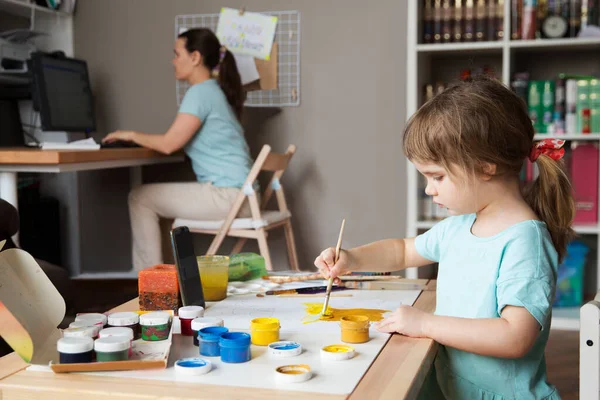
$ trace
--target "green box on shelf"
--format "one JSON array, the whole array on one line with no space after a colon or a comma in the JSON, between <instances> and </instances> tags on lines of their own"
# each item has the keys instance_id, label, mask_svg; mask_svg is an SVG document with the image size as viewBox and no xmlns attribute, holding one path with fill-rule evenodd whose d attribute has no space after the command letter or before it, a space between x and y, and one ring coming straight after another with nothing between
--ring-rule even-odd
<instances>
[{"instance_id":1,"label":"green box on shelf","mask_svg":"<svg viewBox=\"0 0 600 400\"><path fill-rule=\"evenodd\" d=\"M260 255L255 253L238 253L230 256L229 273L229 281L245 281L260 278L263 276L267 275L264 258Z\"/></svg>"}]
</instances>

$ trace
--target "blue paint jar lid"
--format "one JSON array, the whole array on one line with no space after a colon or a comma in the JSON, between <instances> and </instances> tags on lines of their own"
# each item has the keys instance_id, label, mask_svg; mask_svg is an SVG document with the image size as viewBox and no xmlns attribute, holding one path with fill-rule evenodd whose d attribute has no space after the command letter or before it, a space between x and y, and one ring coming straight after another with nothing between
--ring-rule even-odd
<instances>
[{"instance_id":1,"label":"blue paint jar lid","mask_svg":"<svg viewBox=\"0 0 600 400\"><path fill-rule=\"evenodd\" d=\"M218 342L221 335L225 334L229 331L227 327L214 326L206 327L199 330L198 333L199 339L206 341L211 341Z\"/></svg>"},{"instance_id":2,"label":"blue paint jar lid","mask_svg":"<svg viewBox=\"0 0 600 400\"><path fill-rule=\"evenodd\" d=\"M212 363L210 361L199 358L184 358L176 361L174 366L176 373L186 375L196 376L205 374L211 371L212 367Z\"/></svg>"},{"instance_id":3,"label":"blue paint jar lid","mask_svg":"<svg viewBox=\"0 0 600 400\"><path fill-rule=\"evenodd\" d=\"M247 347L250 345L251 337L249 334L242 332L229 332L222 335L219 342L220 347L232 348L236 348Z\"/></svg>"},{"instance_id":4,"label":"blue paint jar lid","mask_svg":"<svg viewBox=\"0 0 600 400\"><path fill-rule=\"evenodd\" d=\"M291 341L282 341L278 342L275 342L268 345L269 353L270 356L280 358L291 357L299 355L302 353L302 347L299 343Z\"/></svg>"},{"instance_id":5,"label":"blue paint jar lid","mask_svg":"<svg viewBox=\"0 0 600 400\"><path fill-rule=\"evenodd\" d=\"M90 337L63 337L57 341L57 351L61 353L68 354L76 354L88 352L94 349L94 340Z\"/></svg>"}]
</instances>

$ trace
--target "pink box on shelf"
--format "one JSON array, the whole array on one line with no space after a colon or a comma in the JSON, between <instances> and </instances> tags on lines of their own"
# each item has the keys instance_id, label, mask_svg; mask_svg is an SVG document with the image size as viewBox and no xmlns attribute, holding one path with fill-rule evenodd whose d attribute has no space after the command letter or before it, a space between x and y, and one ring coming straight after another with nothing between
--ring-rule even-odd
<instances>
[{"instance_id":1,"label":"pink box on shelf","mask_svg":"<svg viewBox=\"0 0 600 400\"><path fill-rule=\"evenodd\" d=\"M599 153L598 146L593 143L574 143L572 149L571 162L571 166L570 170L572 183L575 195L575 199L576 213L574 223L579 224L598 223L598 181Z\"/></svg>"}]
</instances>

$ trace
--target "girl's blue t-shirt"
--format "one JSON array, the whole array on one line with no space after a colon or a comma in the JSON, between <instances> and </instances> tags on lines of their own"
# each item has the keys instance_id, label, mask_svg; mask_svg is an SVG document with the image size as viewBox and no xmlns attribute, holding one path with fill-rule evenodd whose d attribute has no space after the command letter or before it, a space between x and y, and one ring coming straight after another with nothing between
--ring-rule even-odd
<instances>
[{"instance_id":1,"label":"girl's blue t-shirt","mask_svg":"<svg viewBox=\"0 0 600 400\"><path fill-rule=\"evenodd\" d=\"M549 335L553 302L557 276L558 257L545 222L529 220L518 223L491 237L480 238L472 234L471 228L476 218L475 213L445 219L415 239L416 250L422 257L438 263L436 315L466 318L499 318L505 305L524 307L540 324L540 333L532 349L524 357L517 359L506 359L479 355L459 350L446 346L441 346L435 361L436 380L447 399L560 399L557 390L547 382L544 352Z\"/></svg>"},{"instance_id":2,"label":"girl's blue t-shirt","mask_svg":"<svg viewBox=\"0 0 600 400\"><path fill-rule=\"evenodd\" d=\"M199 182L211 182L214 186L223 187L242 187L251 167L252 163L247 144L244 137L243 130L217 81L213 79L209 79L203 82L193 85L188 89L180 105L179 112L191 114L197 116L202 122L200 129L186 145L184 150L190 158L194 172Z\"/></svg>"}]
</instances>

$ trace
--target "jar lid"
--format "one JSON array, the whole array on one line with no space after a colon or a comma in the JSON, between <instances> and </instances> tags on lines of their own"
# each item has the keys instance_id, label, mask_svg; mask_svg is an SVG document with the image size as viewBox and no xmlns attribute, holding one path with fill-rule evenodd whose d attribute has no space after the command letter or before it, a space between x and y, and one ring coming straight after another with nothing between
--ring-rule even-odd
<instances>
[{"instance_id":1,"label":"jar lid","mask_svg":"<svg viewBox=\"0 0 600 400\"><path fill-rule=\"evenodd\" d=\"M245 347L250 345L251 337L249 334L242 332L229 332L225 333L220 337L219 344L222 347L228 347L230 348Z\"/></svg>"},{"instance_id":2,"label":"jar lid","mask_svg":"<svg viewBox=\"0 0 600 400\"><path fill-rule=\"evenodd\" d=\"M184 358L176 361L174 365L176 373L180 374L193 376L202 375L207 373L211 371L212 367L212 363L210 361L199 358Z\"/></svg>"},{"instance_id":3,"label":"jar lid","mask_svg":"<svg viewBox=\"0 0 600 400\"><path fill-rule=\"evenodd\" d=\"M200 306L185 306L180 308L179 307L178 314L179 318L189 319L193 319L198 317L202 317L204 314L204 308Z\"/></svg>"},{"instance_id":4,"label":"jar lid","mask_svg":"<svg viewBox=\"0 0 600 400\"><path fill-rule=\"evenodd\" d=\"M221 336L229 331L228 328L224 327L216 326L208 327L203 328L198 331L198 336L204 340L214 341L218 341Z\"/></svg>"},{"instance_id":5,"label":"jar lid","mask_svg":"<svg viewBox=\"0 0 600 400\"><path fill-rule=\"evenodd\" d=\"M75 320L76 321L93 321L93 323L97 325L98 324L106 325L107 321L107 316L103 314L99 313L83 313L81 314L77 314Z\"/></svg>"},{"instance_id":6,"label":"jar lid","mask_svg":"<svg viewBox=\"0 0 600 400\"><path fill-rule=\"evenodd\" d=\"M63 337L88 337L93 338L97 336L97 332L95 327L89 326L85 326L83 327L71 327L67 328L62 331Z\"/></svg>"},{"instance_id":7,"label":"jar lid","mask_svg":"<svg viewBox=\"0 0 600 400\"><path fill-rule=\"evenodd\" d=\"M191 325L191 329L197 331L205 327L216 326L224 326L224 322L223 319L216 317L200 317L192 320Z\"/></svg>"},{"instance_id":8,"label":"jar lid","mask_svg":"<svg viewBox=\"0 0 600 400\"><path fill-rule=\"evenodd\" d=\"M115 336L125 337L130 340L133 340L134 336L134 333L132 329L127 327L109 327L111 328L106 328L101 330L99 333L99 337L101 338Z\"/></svg>"},{"instance_id":9,"label":"jar lid","mask_svg":"<svg viewBox=\"0 0 600 400\"><path fill-rule=\"evenodd\" d=\"M170 313L163 311L155 311L157 312L152 312L145 314L140 315L140 324L147 326L154 326L168 324L170 320Z\"/></svg>"},{"instance_id":10,"label":"jar lid","mask_svg":"<svg viewBox=\"0 0 600 400\"><path fill-rule=\"evenodd\" d=\"M280 327L278 318L256 318L251 321L251 329L258 330L274 330L279 328Z\"/></svg>"},{"instance_id":11,"label":"jar lid","mask_svg":"<svg viewBox=\"0 0 600 400\"><path fill-rule=\"evenodd\" d=\"M312 374L311 370L309 365L305 364L298 364L294 365L286 365L277 367L275 371L276 377L277 382L286 383L294 383L303 382L311 378Z\"/></svg>"},{"instance_id":12,"label":"jar lid","mask_svg":"<svg viewBox=\"0 0 600 400\"><path fill-rule=\"evenodd\" d=\"M112 326L124 326L133 325L139 323L139 315L134 312L118 312L109 314L108 319L108 324Z\"/></svg>"},{"instance_id":13,"label":"jar lid","mask_svg":"<svg viewBox=\"0 0 600 400\"><path fill-rule=\"evenodd\" d=\"M268 345L269 355L273 357L282 358L291 357L299 355L302 353L302 347L299 343L291 341L282 341L278 342L275 342Z\"/></svg>"},{"instance_id":14,"label":"jar lid","mask_svg":"<svg viewBox=\"0 0 600 400\"><path fill-rule=\"evenodd\" d=\"M94 346L95 351L100 352L115 352L119 351L128 350L130 346L130 341L128 338L121 336L111 336L100 338L95 340Z\"/></svg>"},{"instance_id":15,"label":"jar lid","mask_svg":"<svg viewBox=\"0 0 600 400\"><path fill-rule=\"evenodd\" d=\"M350 359L354 357L355 351L353 347L345 345L337 344L325 346L321 349L321 358L324 360L336 361L340 361Z\"/></svg>"},{"instance_id":16,"label":"jar lid","mask_svg":"<svg viewBox=\"0 0 600 400\"><path fill-rule=\"evenodd\" d=\"M94 340L90 337L62 337L57 342L57 348L58 352L62 353L71 354L75 354L82 353L90 351L94 348Z\"/></svg>"},{"instance_id":17,"label":"jar lid","mask_svg":"<svg viewBox=\"0 0 600 400\"><path fill-rule=\"evenodd\" d=\"M97 325L92 321L87 320L83 320L81 321L76 321L72 322L69 324L69 328L82 328L91 327L94 331L94 333L92 337L96 337L98 336L98 332L102 329L102 326L98 325Z\"/></svg>"}]
</instances>

